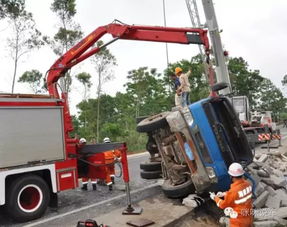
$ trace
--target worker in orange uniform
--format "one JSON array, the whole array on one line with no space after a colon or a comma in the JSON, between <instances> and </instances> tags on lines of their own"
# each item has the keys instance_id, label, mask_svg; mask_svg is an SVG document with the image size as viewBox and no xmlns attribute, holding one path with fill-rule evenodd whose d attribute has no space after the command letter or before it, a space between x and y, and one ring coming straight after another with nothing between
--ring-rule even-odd
<instances>
[{"instance_id":1,"label":"worker in orange uniform","mask_svg":"<svg viewBox=\"0 0 287 227\"><path fill-rule=\"evenodd\" d=\"M183 73L181 68L180 67L176 67L175 69L175 73L176 75L179 79L180 85L177 89L176 93L180 92L181 94L182 107L184 107L190 104L189 94L191 90L190 87L189 79L188 79L191 74L191 70L190 69L187 73Z\"/></svg>"},{"instance_id":2,"label":"worker in orange uniform","mask_svg":"<svg viewBox=\"0 0 287 227\"><path fill-rule=\"evenodd\" d=\"M232 178L232 183L229 191L223 193L219 191L216 195L210 192L210 198L214 200L219 208L224 209L224 213L228 216L230 216L230 227L251 227L253 222L252 201L252 187L248 181L243 178L244 172L243 167L238 163L232 163L229 167L228 173ZM224 197L224 199L220 198Z\"/></svg>"},{"instance_id":3,"label":"worker in orange uniform","mask_svg":"<svg viewBox=\"0 0 287 227\"><path fill-rule=\"evenodd\" d=\"M88 189L88 183L90 179L91 181L91 182L93 190L97 190L97 179L93 178L83 177L82 180L82 185L81 189L87 191ZM85 138L81 138L79 141L79 142L81 145L85 145L86 144L86 140ZM88 158L88 162L93 163L94 163L94 160L95 156L91 156L89 157ZM89 172L93 171L94 166L90 166L89 164L89 170L88 170Z\"/></svg>"},{"instance_id":4,"label":"worker in orange uniform","mask_svg":"<svg viewBox=\"0 0 287 227\"><path fill-rule=\"evenodd\" d=\"M116 150L111 150L104 152L105 158L105 164L109 164L106 167L106 177L105 181L109 188L109 190L112 190L112 185L114 181L115 173L115 165L114 163L117 158L120 158L120 151ZM111 142L110 138L106 137L105 137L103 141L105 143L111 143Z\"/></svg>"}]
</instances>

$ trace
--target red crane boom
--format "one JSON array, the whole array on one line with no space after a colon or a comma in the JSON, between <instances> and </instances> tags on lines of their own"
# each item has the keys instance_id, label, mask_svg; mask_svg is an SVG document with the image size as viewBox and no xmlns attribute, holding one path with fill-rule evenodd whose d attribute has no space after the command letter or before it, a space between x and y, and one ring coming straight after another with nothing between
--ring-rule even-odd
<instances>
[{"instance_id":1,"label":"red crane boom","mask_svg":"<svg viewBox=\"0 0 287 227\"><path fill-rule=\"evenodd\" d=\"M148 41L161 42L185 44L200 44L204 45L207 55L209 52L209 43L207 34L207 30L196 28L175 28L169 27L147 26L139 26L113 23L104 26L99 27L87 36L76 45L69 50L54 63L49 70L47 78L47 83L49 94L55 98L59 98L59 94L56 85L59 78L64 76L65 72L75 65L98 52L99 52L102 47L98 47L87 50L90 48L105 34L111 34L115 39L103 46L106 46L118 39Z\"/></svg>"}]
</instances>

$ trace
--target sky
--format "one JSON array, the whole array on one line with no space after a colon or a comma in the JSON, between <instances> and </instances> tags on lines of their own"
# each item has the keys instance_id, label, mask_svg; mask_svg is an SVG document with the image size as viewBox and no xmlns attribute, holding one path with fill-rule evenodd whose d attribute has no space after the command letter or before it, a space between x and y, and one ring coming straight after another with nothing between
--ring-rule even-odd
<instances>
[{"instance_id":1,"label":"sky","mask_svg":"<svg viewBox=\"0 0 287 227\"><path fill-rule=\"evenodd\" d=\"M281 81L287 70L286 66L287 54L286 48L287 32L286 26L287 22L287 0L213 0L219 28L223 30L221 34L223 45L231 57L243 57L248 63L251 70L260 70L262 76L270 79L277 87L282 88ZM98 27L108 24L117 19L127 24L164 26L163 5L163 0L76 0L77 13L73 21L79 23L85 35L87 35ZM163 72L167 65L165 44L148 42L119 40L108 47L117 60L117 65L114 69L114 80L104 84L103 91L113 96L117 91L124 91L124 85L127 81L126 77L129 70L145 66L158 69L158 72ZM56 16L50 9L52 0L26 0L27 10L32 12L38 28L43 34L52 37L56 33L59 23ZM4 21L0 21L0 57L1 75L0 92L10 92L12 82L13 64L8 51L6 41L11 33ZM48 46L34 51L23 57L19 64L18 77L27 70L37 69L44 74L58 58ZM167 27L191 27L191 24L185 0L165 0ZM170 63L185 59L189 59L198 53L198 48L194 45L168 44L168 57ZM94 85L89 92L91 98L96 97L96 73L91 61L87 60L73 68L72 73L87 72L93 76L92 81ZM76 113L76 104L80 102L83 96L83 87L74 80L70 97L72 113ZM17 83L15 87L15 93L30 93L31 91L28 86ZM205 22L201 0L196 0L200 11L201 23ZM103 40L109 40L109 35Z\"/></svg>"}]
</instances>

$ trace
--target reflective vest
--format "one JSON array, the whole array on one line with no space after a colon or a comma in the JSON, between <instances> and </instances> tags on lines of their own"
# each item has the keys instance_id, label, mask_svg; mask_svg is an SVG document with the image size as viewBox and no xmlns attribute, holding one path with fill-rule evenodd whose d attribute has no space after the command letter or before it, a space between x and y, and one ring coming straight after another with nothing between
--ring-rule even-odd
<instances>
[{"instance_id":1,"label":"reflective vest","mask_svg":"<svg viewBox=\"0 0 287 227\"><path fill-rule=\"evenodd\" d=\"M231 217L229 218L234 219L242 219L240 218L246 219L246 218L251 220L252 222L252 187L248 181L244 179L238 179L233 183L231 184L230 189L230 190L226 192L224 199L220 199L219 197L215 197L215 199L214 199L216 203L219 208L224 209L226 215Z\"/></svg>"}]
</instances>

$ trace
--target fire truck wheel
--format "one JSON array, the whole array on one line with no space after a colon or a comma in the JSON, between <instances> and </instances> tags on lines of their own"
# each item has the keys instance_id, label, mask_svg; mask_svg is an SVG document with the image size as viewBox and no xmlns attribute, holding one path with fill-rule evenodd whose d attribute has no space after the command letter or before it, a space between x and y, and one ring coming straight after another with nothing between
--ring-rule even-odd
<instances>
[{"instance_id":1,"label":"fire truck wheel","mask_svg":"<svg viewBox=\"0 0 287 227\"><path fill-rule=\"evenodd\" d=\"M162 171L141 171L140 174L141 178L146 179L156 179L161 178Z\"/></svg>"},{"instance_id":2,"label":"fire truck wheel","mask_svg":"<svg viewBox=\"0 0 287 227\"><path fill-rule=\"evenodd\" d=\"M145 163L140 163L140 169L146 171L161 171L161 162L143 162Z\"/></svg>"},{"instance_id":3,"label":"fire truck wheel","mask_svg":"<svg viewBox=\"0 0 287 227\"><path fill-rule=\"evenodd\" d=\"M163 193L167 196L166 197L175 199L179 198L183 198L189 195L190 194L195 192L195 188L192 181L190 180L186 181L186 182L179 185L175 185L175 186L171 184L170 180L165 180L162 186Z\"/></svg>"},{"instance_id":4,"label":"fire truck wheel","mask_svg":"<svg viewBox=\"0 0 287 227\"><path fill-rule=\"evenodd\" d=\"M9 215L15 220L20 222L24 222L39 218L43 215L47 208L50 200L50 192L49 188L47 184L41 177L34 175L25 175L27 176L22 176L15 179L10 185L7 191L7 200L6 207Z\"/></svg>"},{"instance_id":5,"label":"fire truck wheel","mask_svg":"<svg viewBox=\"0 0 287 227\"><path fill-rule=\"evenodd\" d=\"M168 125L166 118L166 116L170 113L168 112L164 112L162 113L145 118L145 119L138 123L137 127L137 131L140 132L151 132L159 128L163 128Z\"/></svg>"}]
</instances>

